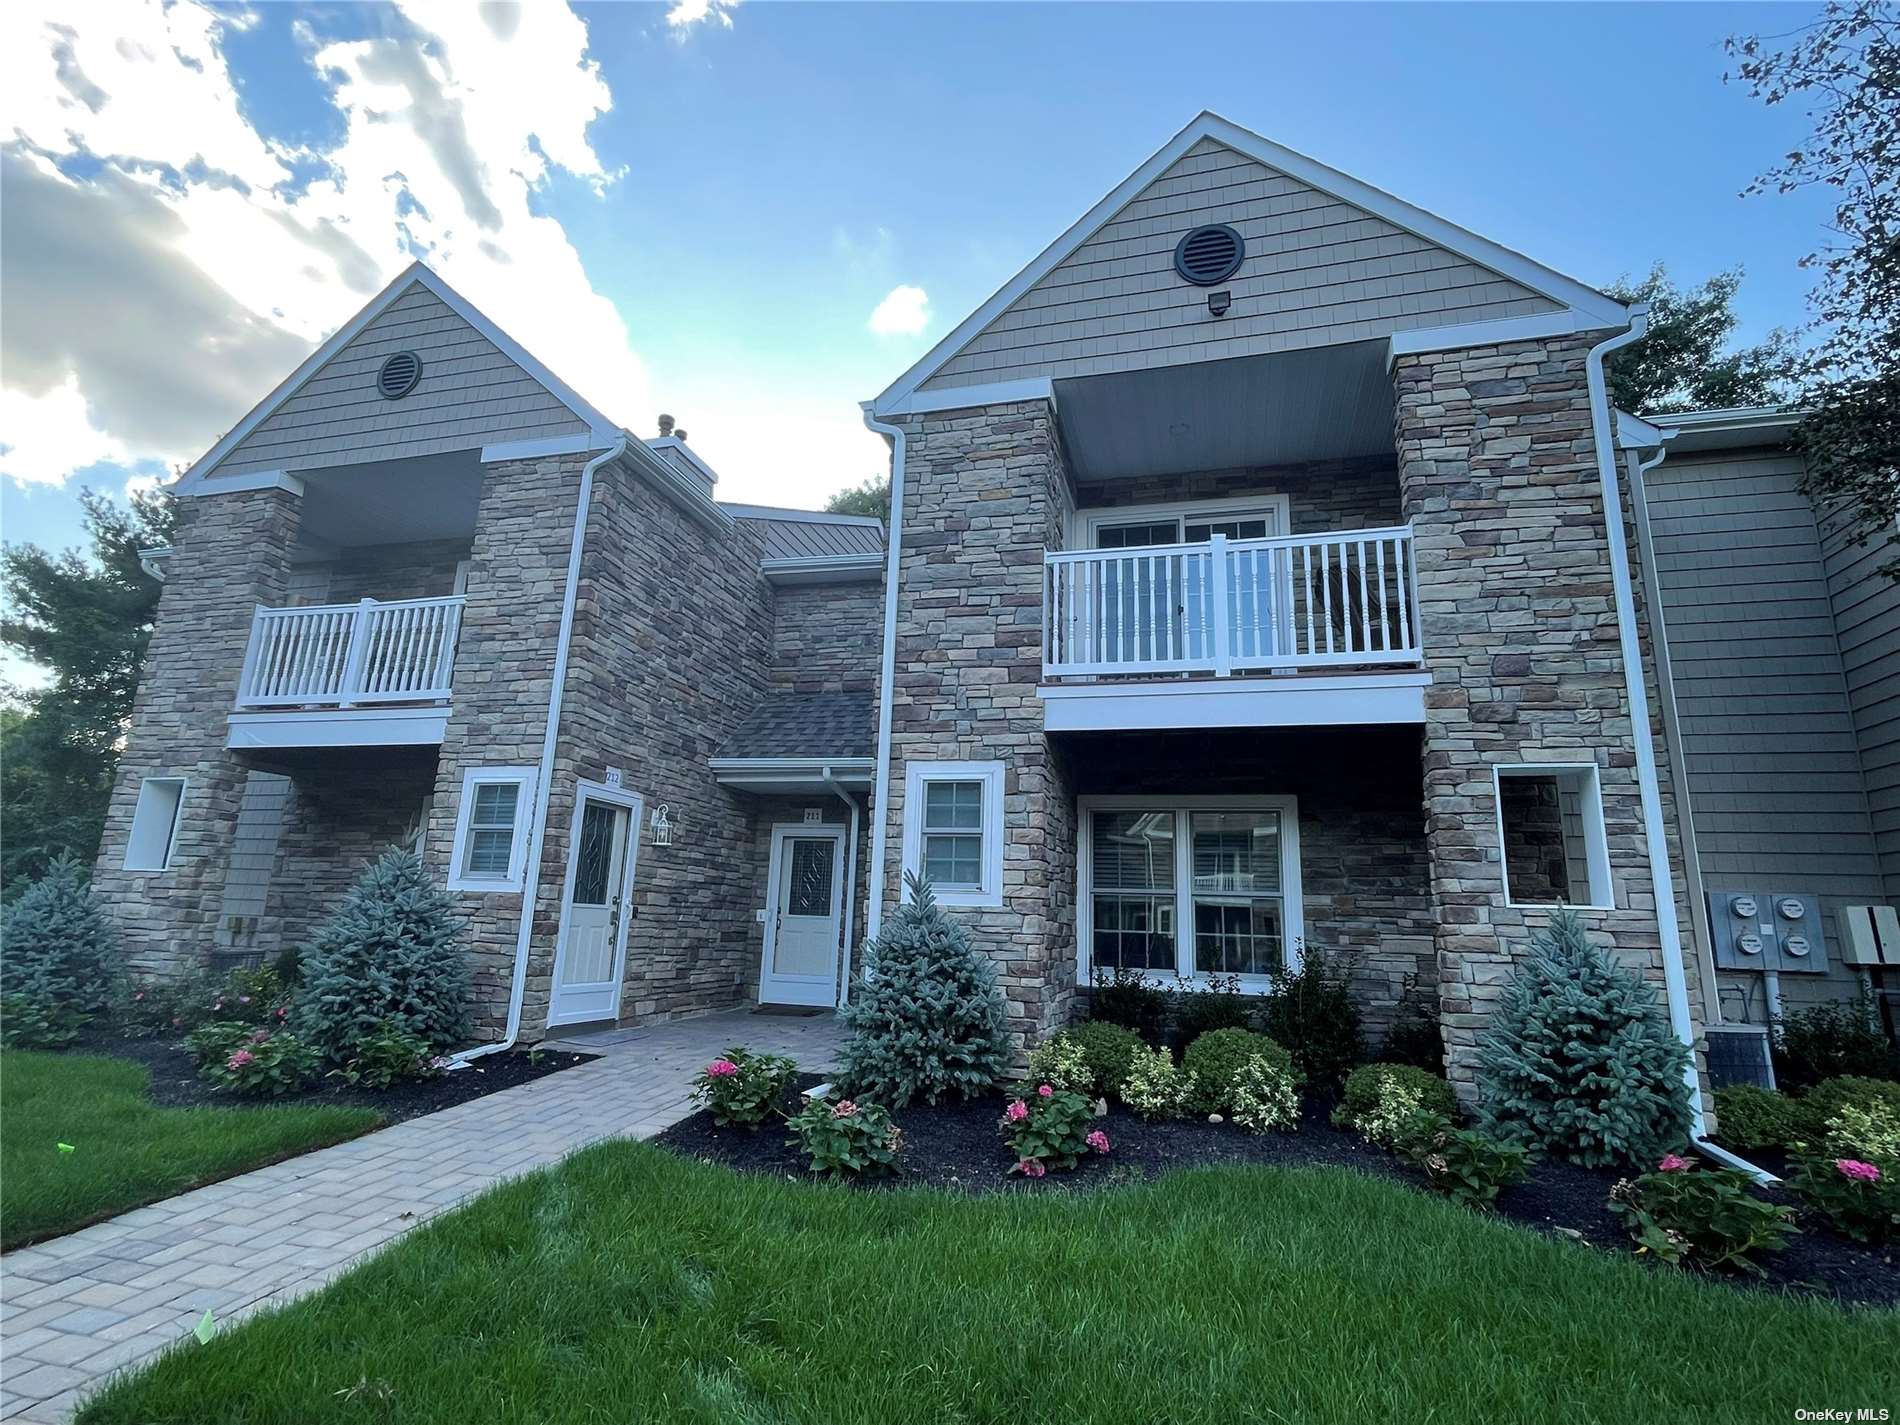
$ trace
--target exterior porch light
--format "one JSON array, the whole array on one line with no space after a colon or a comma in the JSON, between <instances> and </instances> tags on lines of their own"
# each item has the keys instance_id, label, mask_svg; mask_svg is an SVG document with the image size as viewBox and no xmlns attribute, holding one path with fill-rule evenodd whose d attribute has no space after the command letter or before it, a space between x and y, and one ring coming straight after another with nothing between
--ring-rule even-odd
<instances>
[{"instance_id":1,"label":"exterior porch light","mask_svg":"<svg viewBox=\"0 0 1900 1425\"><path fill-rule=\"evenodd\" d=\"M649 843L656 847L666 847L672 844L672 825L669 805L663 803L654 809L650 816L649 825Z\"/></svg>"},{"instance_id":2,"label":"exterior porch light","mask_svg":"<svg viewBox=\"0 0 1900 1425\"><path fill-rule=\"evenodd\" d=\"M1210 315L1216 318L1224 317L1230 309L1232 302L1231 290L1220 290L1209 294L1207 304Z\"/></svg>"}]
</instances>

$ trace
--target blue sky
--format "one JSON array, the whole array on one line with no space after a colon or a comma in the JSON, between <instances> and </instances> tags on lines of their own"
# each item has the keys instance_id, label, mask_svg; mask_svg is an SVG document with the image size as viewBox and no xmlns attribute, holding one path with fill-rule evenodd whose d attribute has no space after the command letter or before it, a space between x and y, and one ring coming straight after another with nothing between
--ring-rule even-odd
<instances>
[{"instance_id":1,"label":"blue sky","mask_svg":"<svg viewBox=\"0 0 1900 1425\"><path fill-rule=\"evenodd\" d=\"M78 485L116 488L195 456L411 255L423 256L604 409L641 432L668 409L722 474L722 497L807 506L878 471L882 454L856 410L1203 107L1590 282L1665 263L1683 280L1742 265L1745 336L1803 320L1808 277L1795 264L1820 238L1819 196L1738 198L1751 176L1801 137L1800 112L1768 110L1722 79L1726 33L1791 29L1809 6L701 5L542 6L517 15L466 6L58 7L8 6L0 122L9 142L6 304L0 515L7 541L76 542ZM898 287L921 289L898 306L913 320L875 331L871 314ZM126 60L126 36L142 43L147 63Z\"/></svg>"}]
</instances>

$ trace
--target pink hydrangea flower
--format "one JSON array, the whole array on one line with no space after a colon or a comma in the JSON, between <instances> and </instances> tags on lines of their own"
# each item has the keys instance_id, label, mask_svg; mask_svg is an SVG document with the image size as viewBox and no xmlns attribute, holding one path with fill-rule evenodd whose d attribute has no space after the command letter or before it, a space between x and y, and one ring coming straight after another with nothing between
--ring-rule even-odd
<instances>
[{"instance_id":1,"label":"pink hydrangea flower","mask_svg":"<svg viewBox=\"0 0 1900 1425\"><path fill-rule=\"evenodd\" d=\"M1052 1096L1053 1090L1051 1085L1046 1083L1039 1086L1037 1092L1040 1097L1047 1098Z\"/></svg>"},{"instance_id":2,"label":"pink hydrangea flower","mask_svg":"<svg viewBox=\"0 0 1900 1425\"><path fill-rule=\"evenodd\" d=\"M230 1056L227 1061L227 1069L234 1072L240 1070L254 1062L254 1056L249 1050L239 1049Z\"/></svg>"},{"instance_id":3,"label":"pink hydrangea flower","mask_svg":"<svg viewBox=\"0 0 1900 1425\"><path fill-rule=\"evenodd\" d=\"M1658 1166L1658 1170L1665 1173L1679 1172L1688 1170L1694 1166L1690 1159L1671 1153L1663 1157Z\"/></svg>"},{"instance_id":4,"label":"pink hydrangea flower","mask_svg":"<svg viewBox=\"0 0 1900 1425\"><path fill-rule=\"evenodd\" d=\"M1023 1100L1019 1099L1011 1102L1006 1109L1005 1114L1006 1118L1013 1122L1018 1122L1026 1118L1029 1112L1027 1104Z\"/></svg>"},{"instance_id":5,"label":"pink hydrangea flower","mask_svg":"<svg viewBox=\"0 0 1900 1425\"><path fill-rule=\"evenodd\" d=\"M714 1060L707 1066L706 1073L710 1078L724 1078L734 1076L740 1072L738 1066L730 1060L722 1057Z\"/></svg>"},{"instance_id":6,"label":"pink hydrangea flower","mask_svg":"<svg viewBox=\"0 0 1900 1425\"><path fill-rule=\"evenodd\" d=\"M838 1102L832 1109L833 1116L837 1118L851 1117L859 1113L859 1107L854 1100L848 1099Z\"/></svg>"},{"instance_id":7,"label":"pink hydrangea flower","mask_svg":"<svg viewBox=\"0 0 1900 1425\"><path fill-rule=\"evenodd\" d=\"M1040 1159L1033 1158L1024 1158L1019 1161L1018 1170L1027 1178L1042 1178L1046 1173L1046 1168Z\"/></svg>"},{"instance_id":8,"label":"pink hydrangea flower","mask_svg":"<svg viewBox=\"0 0 1900 1425\"><path fill-rule=\"evenodd\" d=\"M270 1030L260 1029L253 1032L250 1038L250 1042L257 1044L262 1044L268 1042L271 1036Z\"/></svg>"},{"instance_id":9,"label":"pink hydrangea flower","mask_svg":"<svg viewBox=\"0 0 1900 1425\"><path fill-rule=\"evenodd\" d=\"M1880 1169L1872 1163L1856 1160L1843 1159L1836 1161L1837 1170L1845 1177L1852 1181L1870 1183L1878 1182L1881 1176Z\"/></svg>"},{"instance_id":10,"label":"pink hydrangea flower","mask_svg":"<svg viewBox=\"0 0 1900 1425\"><path fill-rule=\"evenodd\" d=\"M289 1012L287 1007L280 1006L275 1011L275 1017L281 1021L287 1019Z\"/></svg>"},{"instance_id":11,"label":"pink hydrangea flower","mask_svg":"<svg viewBox=\"0 0 1900 1425\"><path fill-rule=\"evenodd\" d=\"M1094 1151L1099 1154L1107 1154L1110 1150L1110 1140L1104 1131L1097 1129L1090 1132L1085 1139L1086 1144Z\"/></svg>"}]
</instances>

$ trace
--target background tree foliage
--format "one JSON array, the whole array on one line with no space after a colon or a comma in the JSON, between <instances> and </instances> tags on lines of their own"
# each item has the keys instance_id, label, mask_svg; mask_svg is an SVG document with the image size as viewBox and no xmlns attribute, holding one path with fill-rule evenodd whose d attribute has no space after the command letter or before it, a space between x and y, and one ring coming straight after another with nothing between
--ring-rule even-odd
<instances>
[{"instance_id":1,"label":"background tree foliage","mask_svg":"<svg viewBox=\"0 0 1900 1425\"><path fill-rule=\"evenodd\" d=\"M839 492L830 497L825 506L826 512L849 515L870 516L889 521L891 492L889 477L868 478L863 484Z\"/></svg>"},{"instance_id":2,"label":"background tree foliage","mask_svg":"<svg viewBox=\"0 0 1900 1425\"><path fill-rule=\"evenodd\" d=\"M1727 349L1738 322L1732 304L1741 282L1740 270L1721 271L1694 288L1679 288L1659 263L1638 283L1623 278L1605 288L1606 294L1625 303L1648 303L1651 308L1649 331L1642 341L1615 354L1607 375L1613 405L1636 414L1777 404L1788 396L1787 372L1795 351L1791 335L1778 329L1754 346Z\"/></svg>"},{"instance_id":3,"label":"background tree foliage","mask_svg":"<svg viewBox=\"0 0 1900 1425\"><path fill-rule=\"evenodd\" d=\"M0 712L0 806L4 806L4 835L0 837L0 892L10 897L63 852L90 864L97 847L143 655L151 634L160 588L140 567L137 550L170 543L176 518L173 500L162 493L136 494L126 507L88 490L80 495L92 546L90 557L74 549L55 555L32 545L9 547L0 558L7 613L0 621L0 640L51 675L41 688L6 688Z\"/></svg>"},{"instance_id":4,"label":"background tree foliage","mask_svg":"<svg viewBox=\"0 0 1900 1425\"><path fill-rule=\"evenodd\" d=\"M1837 506L1849 517L1858 544L1877 537L1897 551L1884 571L1900 579L1900 542L1895 536L1896 479L1900 477L1900 12L1884 0L1829 4L1815 21L1786 35L1730 37L1725 46L1738 77L1767 105L1803 104L1810 126L1809 141L1762 174L1746 193L1786 192L1817 185L1833 190L1832 239L1802 261L1821 275L1809 299L1816 318L1817 342L1795 363L1796 401L1807 413L1797 437L1808 468L1804 487L1819 506Z\"/></svg>"}]
</instances>

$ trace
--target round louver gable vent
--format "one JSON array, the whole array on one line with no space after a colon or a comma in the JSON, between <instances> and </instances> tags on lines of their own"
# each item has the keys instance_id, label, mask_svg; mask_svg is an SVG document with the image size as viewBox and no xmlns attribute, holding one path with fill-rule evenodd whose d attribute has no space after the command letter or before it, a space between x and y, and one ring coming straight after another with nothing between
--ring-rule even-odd
<instances>
[{"instance_id":1,"label":"round louver gable vent","mask_svg":"<svg viewBox=\"0 0 1900 1425\"><path fill-rule=\"evenodd\" d=\"M1225 280L1239 267L1244 256L1244 244L1239 232L1225 224L1211 224L1196 228L1182 237L1175 250L1174 264L1177 271L1187 282L1206 287Z\"/></svg>"},{"instance_id":2,"label":"round louver gable vent","mask_svg":"<svg viewBox=\"0 0 1900 1425\"><path fill-rule=\"evenodd\" d=\"M377 388L383 399L396 400L408 395L419 382L423 364L415 353L405 351L393 354L385 360L377 375Z\"/></svg>"}]
</instances>

